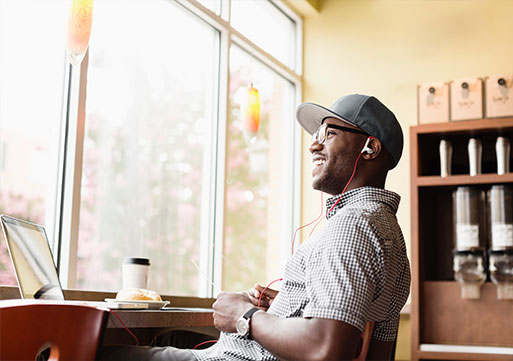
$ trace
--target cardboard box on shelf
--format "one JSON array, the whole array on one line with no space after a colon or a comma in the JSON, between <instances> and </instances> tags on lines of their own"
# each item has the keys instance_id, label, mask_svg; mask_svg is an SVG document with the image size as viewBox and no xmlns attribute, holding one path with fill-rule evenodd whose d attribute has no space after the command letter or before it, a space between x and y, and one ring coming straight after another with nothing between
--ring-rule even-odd
<instances>
[{"instance_id":1,"label":"cardboard box on shelf","mask_svg":"<svg viewBox=\"0 0 513 361\"><path fill-rule=\"evenodd\" d=\"M507 75L496 75L487 77L485 83L485 110L487 118L504 117L513 116L513 74L509 74Z\"/></svg>"},{"instance_id":2,"label":"cardboard box on shelf","mask_svg":"<svg viewBox=\"0 0 513 361\"><path fill-rule=\"evenodd\" d=\"M450 85L450 105L451 121L469 120L476 119L483 119L483 84L482 79L475 77L470 77L468 78L462 78L453 80Z\"/></svg>"},{"instance_id":3,"label":"cardboard box on shelf","mask_svg":"<svg viewBox=\"0 0 513 361\"><path fill-rule=\"evenodd\" d=\"M436 82L423 84L418 86L418 124L436 123L449 122L449 87L447 83L443 82Z\"/></svg>"}]
</instances>

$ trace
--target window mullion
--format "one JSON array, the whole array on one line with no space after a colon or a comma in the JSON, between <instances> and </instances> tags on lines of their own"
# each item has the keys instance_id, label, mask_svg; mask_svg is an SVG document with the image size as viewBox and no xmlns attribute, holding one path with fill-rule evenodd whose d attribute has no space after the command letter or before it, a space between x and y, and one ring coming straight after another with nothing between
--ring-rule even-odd
<instances>
[{"instance_id":1,"label":"window mullion","mask_svg":"<svg viewBox=\"0 0 513 361\"><path fill-rule=\"evenodd\" d=\"M225 189L226 169L227 155L227 134L229 114L229 64L231 40L229 31L223 30L221 34L220 55L219 59L220 63L219 102L219 109L216 152L217 154L216 165L216 193L214 224L212 244L213 255L210 257L211 265L211 272L213 283L211 290L210 297L215 297L222 289L223 242L224 238L224 220L226 192Z\"/></svg>"},{"instance_id":2,"label":"window mullion","mask_svg":"<svg viewBox=\"0 0 513 361\"><path fill-rule=\"evenodd\" d=\"M85 122L85 106L87 79L88 55L87 53L80 67L73 66L70 81L68 85L70 94L68 107L67 132L67 147L63 151L67 153L64 158L64 168L62 182L60 218L58 236L59 250L59 277L64 288L75 288L77 284L77 258L80 205L80 197L82 174L82 168Z\"/></svg>"},{"instance_id":3,"label":"window mullion","mask_svg":"<svg viewBox=\"0 0 513 361\"><path fill-rule=\"evenodd\" d=\"M211 297L213 277L211 272L212 268L213 249L214 241L215 219L216 185L217 149L217 138L219 118L219 105L206 107L212 109L211 117L212 121L208 122L209 128L207 132L210 136L208 142L205 146L205 151L203 154L202 187L202 200L200 241L199 270L199 277L198 297ZM216 69L218 74L221 67L220 61L221 43L221 33L217 32L217 57L214 57L214 62L213 67ZM221 79L218 75L217 81L214 85L214 93L217 96L212 100L214 104L219 104L219 91Z\"/></svg>"},{"instance_id":4,"label":"window mullion","mask_svg":"<svg viewBox=\"0 0 513 361\"><path fill-rule=\"evenodd\" d=\"M64 74L62 100L62 108L60 128L58 138L60 143L56 145L58 158L57 162L58 166L57 173L54 180L54 186L52 191L53 195L48 199L50 200L46 207L46 211L45 222L47 234L55 262L59 269L60 259L60 246L59 242L60 238L60 218L63 213L61 207L63 200L62 194L64 189L63 185L64 177L66 153L68 125L68 113L71 89L72 69L65 53L63 61Z\"/></svg>"},{"instance_id":5,"label":"window mullion","mask_svg":"<svg viewBox=\"0 0 513 361\"><path fill-rule=\"evenodd\" d=\"M291 147L288 149L294 149L290 161L293 166L293 170L289 173L293 178L291 186L293 190L290 195L292 198L291 202L293 209L289 217L290 223L289 228L291 233L288 239L288 244L286 238L282 246L287 250L282 255L281 259L282 267L284 267L288 259L292 254L292 249L291 244L295 230L301 226L301 199L302 179L301 175L302 153L302 132L300 127L296 121L290 122L291 132L293 134ZM302 101L302 86L301 82L296 82L295 85L294 110ZM300 243L300 238L302 233L298 233L295 243L296 248Z\"/></svg>"},{"instance_id":6,"label":"window mullion","mask_svg":"<svg viewBox=\"0 0 513 361\"><path fill-rule=\"evenodd\" d=\"M303 81L299 71L296 71L287 66L265 51L237 30L238 29L233 28L229 22L223 18L214 14L210 11L201 11L204 7L195 0L174 0L198 16L203 20L217 29L221 31L227 30L230 34L231 42L235 43L239 46L290 81L298 82ZM231 12L230 0L228 0L228 12ZM300 24L300 20L295 20L296 24ZM299 49L297 54L301 54L301 50Z\"/></svg>"}]
</instances>

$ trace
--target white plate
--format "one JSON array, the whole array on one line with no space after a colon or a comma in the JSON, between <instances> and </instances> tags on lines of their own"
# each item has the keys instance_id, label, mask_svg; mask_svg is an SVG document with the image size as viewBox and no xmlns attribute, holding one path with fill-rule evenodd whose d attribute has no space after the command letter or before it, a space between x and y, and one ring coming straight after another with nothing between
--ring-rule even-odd
<instances>
[{"instance_id":1,"label":"white plate","mask_svg":"<svg viewBox=\"0 0 513 361\"><path fill-rule=\"evenodd\" d=\"M106 302L122 302L131 303L148 304L148 309L160 309L164 307L170 303L169 301L155 301L135 300L123 300L108 298L105 299Z\"/></svg>"}]
</instances>

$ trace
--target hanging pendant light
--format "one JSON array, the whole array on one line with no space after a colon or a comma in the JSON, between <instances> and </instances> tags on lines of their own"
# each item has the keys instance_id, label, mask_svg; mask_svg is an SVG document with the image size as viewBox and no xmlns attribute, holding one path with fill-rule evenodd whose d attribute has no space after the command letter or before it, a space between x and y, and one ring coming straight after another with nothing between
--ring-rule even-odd
<instances>
[{"instance_id":1,"label":"hanging pendant light","mask_svg":"<svg viewBox=\"0 0 513 361\"><path fill-rule=\"evenodd\" d=\"M93 0L72 0L71 6L69 11L68 26L67 43L66 47L69 61L76 66L80 64L86 53L88 46L92 24L93 4Z\"/></svg>"},{"instance_id":2,"label":"hanging pendant light","mask_svg":"<svg viewBox=\"0 0 513 361\"><path fill-rule=\"evenodd\" d=\"M242 103L241 111L242 119L242 130L244 135L246 139L250 139L254 138L257 134L259 128L260 122L260 99L258 90L251 85L248 90L247 97Z\"/></svg>"}]
</instances>

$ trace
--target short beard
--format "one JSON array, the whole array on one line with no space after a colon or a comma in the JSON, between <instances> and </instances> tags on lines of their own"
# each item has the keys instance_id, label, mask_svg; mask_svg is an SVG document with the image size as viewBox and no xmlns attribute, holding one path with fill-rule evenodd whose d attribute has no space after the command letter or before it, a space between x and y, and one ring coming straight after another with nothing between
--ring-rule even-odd
<instances>
[{"instance_id":1,"label":"short beard","mask_svg":"<svg viewBox=\"0 0 513 361\"><path fill-rule=\"evenodd\" d=\"M349 181L352 174L352 170L344 169L343 172L349 175L341 179L343 177L331 177L327 174L323 173L318 176L318 178L312 180L312 185L313 189L318 190L331 195L336 195L341 193L348 184Z\"/></svg>"},{"instance_id":2,"label":"short beard","mask_svg":"<svg viewBox=\"0 0 513 361\"><path fill-rule=\"evenodd\" d=\"M333 179L326 179L326 177L322 177L324 178L318 179L313 181L312 184L313 189L318 190L333 196L338 194L342 192L343 188Z\"/></svg>"}]
</instances>

